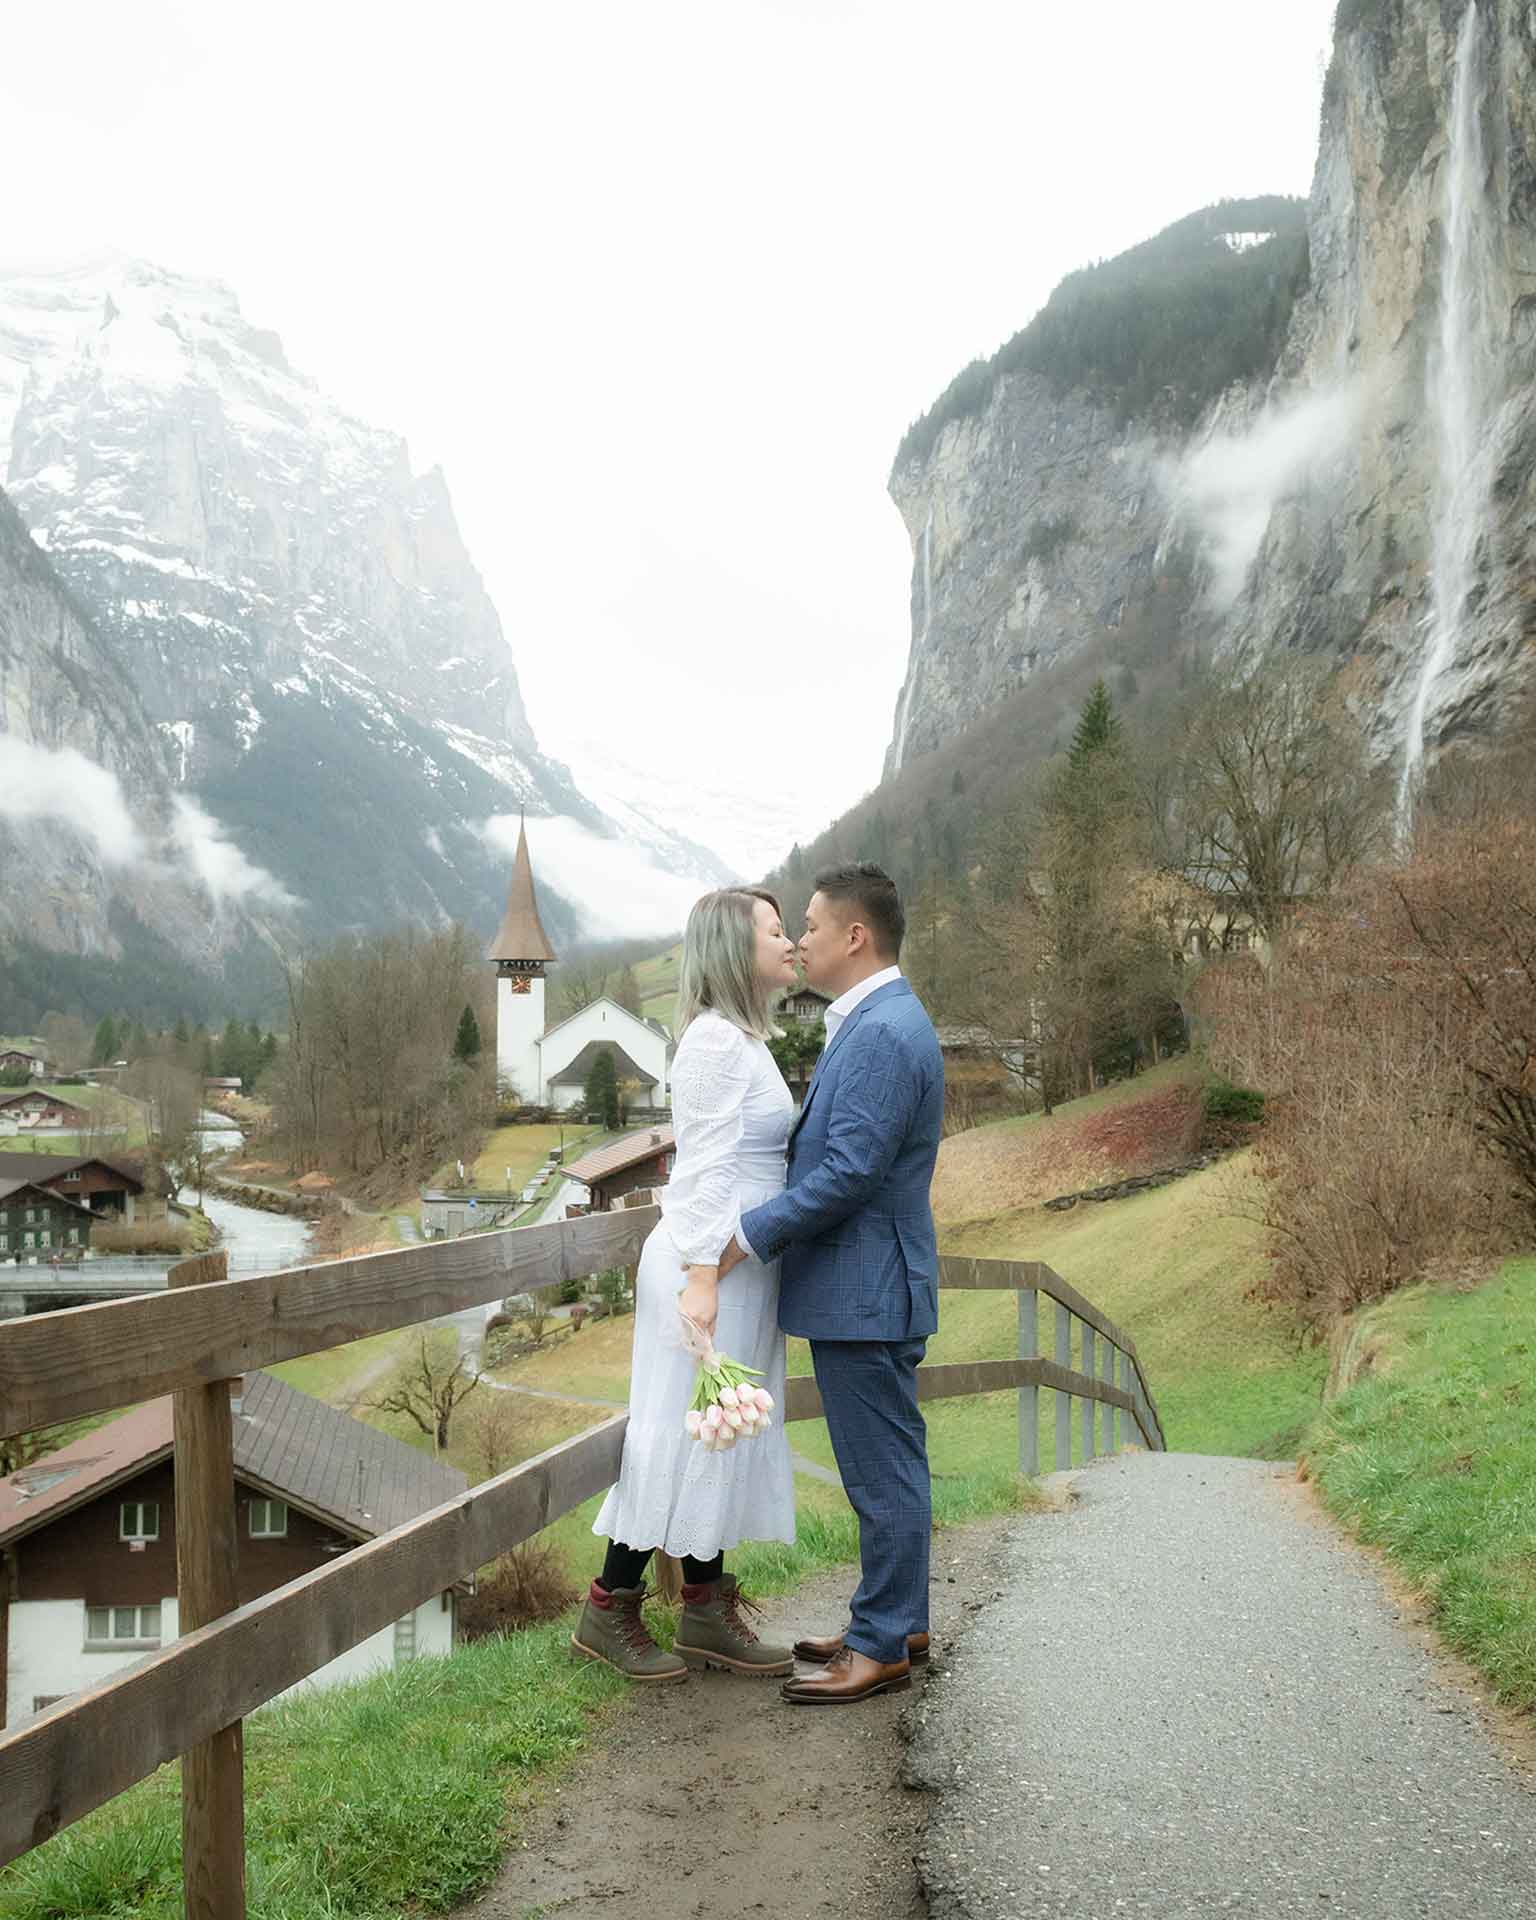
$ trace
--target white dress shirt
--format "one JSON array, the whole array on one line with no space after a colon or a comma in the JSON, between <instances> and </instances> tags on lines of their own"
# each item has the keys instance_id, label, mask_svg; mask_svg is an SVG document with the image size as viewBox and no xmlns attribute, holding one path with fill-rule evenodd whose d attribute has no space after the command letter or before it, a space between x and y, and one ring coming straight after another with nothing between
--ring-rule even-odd
<instances>
[{"instance_id":1,"label":"white dress shirt","mask_svg":"<svg viewBox=\"0 0 1536 1920\"><path fill-rule=\"evenodd\" d=\"M824 1019L827 1046L830 1046L842 1024L864 999L877 990L901 978L901 968L897 965L892 965L861 980L832 1002L825 1010Z\"/></svg>"}]
</instances>

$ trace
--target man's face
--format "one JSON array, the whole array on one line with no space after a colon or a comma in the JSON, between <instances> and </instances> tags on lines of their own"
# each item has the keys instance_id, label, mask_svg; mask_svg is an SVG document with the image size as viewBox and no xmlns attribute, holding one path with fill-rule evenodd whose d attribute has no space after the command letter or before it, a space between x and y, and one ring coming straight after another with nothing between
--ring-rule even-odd
<instances>
[{"instance_id":1,"label":"man's face","mask_svg":"<svg viewBox=\"0 0 1536 1920\"><path fill-rule=\"evenodd\" d=\"M845 918L843 903L828 902L819 892L812 896L806 911L805 924L798 951L808 985L835 997L845 989L844 974L854 965L868 938L861 923L851 927Z\"/></svg>"}]
</instances>

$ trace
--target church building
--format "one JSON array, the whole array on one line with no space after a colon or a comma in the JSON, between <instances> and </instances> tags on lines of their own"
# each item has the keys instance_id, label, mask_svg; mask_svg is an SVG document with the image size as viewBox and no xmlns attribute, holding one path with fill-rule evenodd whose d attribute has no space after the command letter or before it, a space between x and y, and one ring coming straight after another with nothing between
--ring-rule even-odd
<instances>
[{"instance_id":1,"label":"church building","mask_svg":"<svg viewBox=\"0 0 1536 1920\"><path fill-rule=\"evenodd\" d=\"M587 1075L598 1052L611 1050L619 1083L637 1085L632 1103L659 1109L669 1105L671 1037L662 1023L632 1014L605 996L551 1027L546 1024L546 968L558 960L540 919L525 827L519 835L506 910L488 956L497 969L497 1079L527 1106L579 1108Z\"/></svg>"}]
</instances>

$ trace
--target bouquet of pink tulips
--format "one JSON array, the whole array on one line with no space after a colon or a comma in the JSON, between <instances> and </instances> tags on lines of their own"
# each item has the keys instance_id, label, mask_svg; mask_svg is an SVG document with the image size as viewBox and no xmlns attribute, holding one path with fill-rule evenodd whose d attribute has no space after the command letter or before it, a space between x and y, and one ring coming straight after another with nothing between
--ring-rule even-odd
<instances>
[{"instance_id":1,"label":"bouquet of pink tulips","mask_svg":"<svg viewBox=\"0 0 1536 1920\"><path fill-rule=\"evenodd\" d=\"M727 1451L740 1441L768 1429L775 1402L768 1390L752 1383L761 1373L716 1353L706 1333L687 1317L682 1315L686 1346L700 1357L700 1369L693 1400L683 1420L689 1436L711 1451Z\"/></svg>"}]
</instances>

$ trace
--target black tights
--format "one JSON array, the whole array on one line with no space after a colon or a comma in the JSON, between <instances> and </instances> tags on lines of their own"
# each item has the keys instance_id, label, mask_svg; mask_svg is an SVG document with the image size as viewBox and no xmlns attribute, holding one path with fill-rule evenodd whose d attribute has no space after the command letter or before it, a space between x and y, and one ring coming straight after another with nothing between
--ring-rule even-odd
<instances>
[{"instance_id":1,"label":"black tights","mask_svg":"<svg viewBox=\"0 0 1536 1920\"><path fill-rule=\"evenodd\" d=\"M632 1590L641 1586L653 1549L635 1549L616 1541L609 1541L600 1583L607 1591ZM684 1555L681 1562L686 1582L690 1585L702 1585L714 1583L720 1579L723 1571L724 1550L709 1561L701 1561Z\"/></svg>"}]
</instances>

